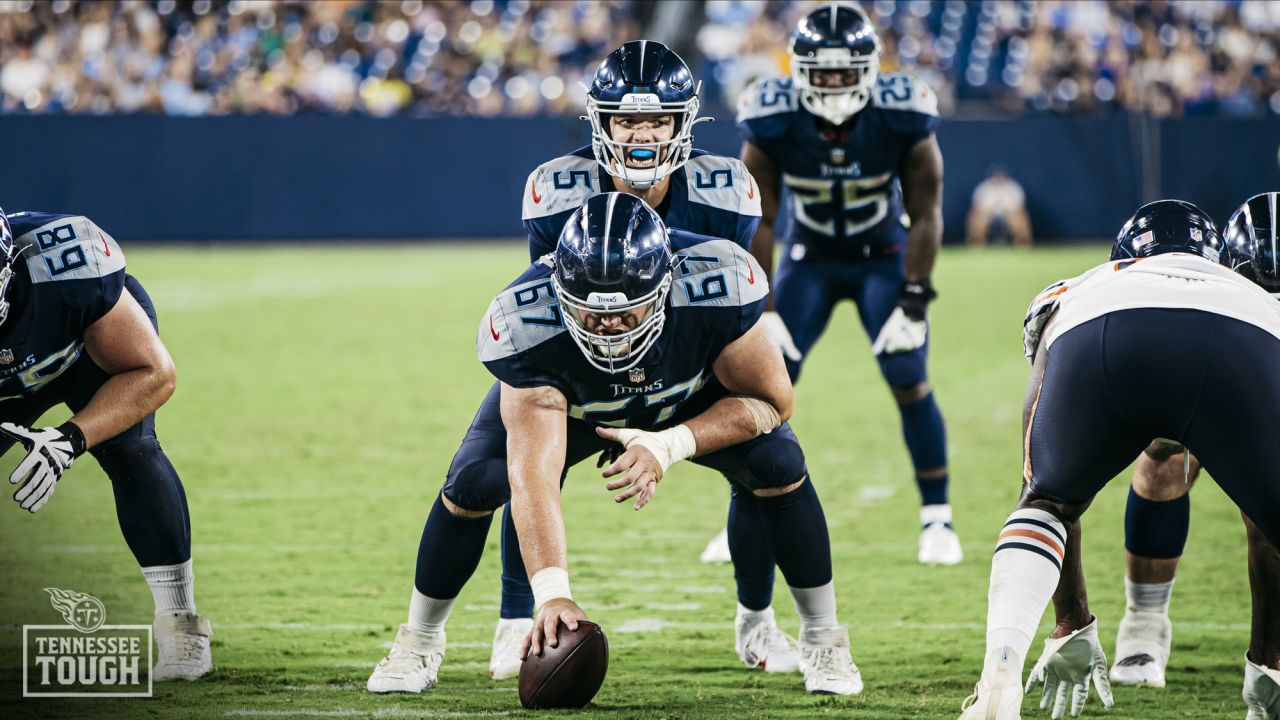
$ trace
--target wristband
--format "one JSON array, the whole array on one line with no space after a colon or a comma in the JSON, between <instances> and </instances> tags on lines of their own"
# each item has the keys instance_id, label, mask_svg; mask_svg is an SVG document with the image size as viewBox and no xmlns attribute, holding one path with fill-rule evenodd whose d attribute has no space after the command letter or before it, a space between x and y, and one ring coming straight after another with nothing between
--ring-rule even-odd
<instances>
[{"instance_id":1,"label":"wristband","mask_svg":"<svg viewBox=\"0 0 1280 720\"><path fill-rule=\"evenodd\" d=\"M553 566L549 566L540 570L530 578L530 583L533 593L536 607L540 607L550 600L562 598L572 601L567 569Z\"/></svg>"},{"instance_id":2,"label":"wristband","mask_svg":"<svg viewBox=\"0 0 1280 720\"><path fill-rule=\"evenodd\" d=\"M68 421L60 425L55 429L62 433L72 445L73 453L73 457L78 457L86 451L86 440L80 428L70 421Z\"/></svg>"}]
</instances>

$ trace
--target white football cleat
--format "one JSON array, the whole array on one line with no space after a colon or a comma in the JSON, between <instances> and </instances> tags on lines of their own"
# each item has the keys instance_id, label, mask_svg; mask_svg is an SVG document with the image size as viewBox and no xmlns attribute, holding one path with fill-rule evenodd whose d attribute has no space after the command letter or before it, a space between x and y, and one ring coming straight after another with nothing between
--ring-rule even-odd
<instances>
[{"instance_id":1,"label":"white football cleat","mask_svg":"<svg viewBox=\"0 0 1280 720\"><path fill-rule=\"evenodd\" d=\"M512 619L500 618L496 627L493 639L489 670L490 677L495 680L503 680L518 677L521 665L520 651L524 640L533 627L533 618L518 618Z\"/></svg>"},{"instance_id":2,"label":"white football cleat","mask_svg":"<svg viewBox=\"0 0 1280 720\"><path fill-rule=\"evenodd\" d=\"M1242 694L1249 711L1244 720L1280 720L1280 670L1258 665L1249 660L1246 654L1244 686Z\"/></svg>"},{"instance_id":3,"label":"white football cleat","mask_svg":"<svg viewBox=\"0 0 1280 720\"><path fill-rule=\"evenodd\" d=\"M414 630L406 625L401 625L390 652L375 668L367 683L367 690L371 693L419 693L436 685L438 671L443 659L446 638L444 632L428 633Z\"/></svg>"},{"instance_id":4,"label":"white football cleat","mask_svg":"<svg viewBox=\"0 0 1280 720\"><path fill-rule=\"evenodd\" d=\"M974 693L962 702L960 720L1020 720L1020 710L1024 692L1021 678L1022 662L1010 649L1005 648L1005 652L997 658L995 666L989 676L984 667L983 677L976 686Z\"/></svg>"},{"instance_id":5,"label":"white football cleat","mask_svg":"<svg viewBox=\"0 0 1280 720\"><path fill-rule=\"evenodd\" d=\"M918 560L921 564L930 564L952 566L960 563L963 559L963 552L957 533L949 526L952 521L951 509L950 505L928 505L921 508L920 514L922 529L919 539Z\"/></svg>"},{"instance_id":6,"label":"white football cleat","mask_svg":"<svg viewBox=\"0 0 1280 720\"><path fill-rule=\"evenodd\" d=\"M801 669L804 675L806 691L813 694L854 695L862 692L863 684L860 672L852 660L847 628L838 625L829 627L805 628L801 630L800 644L802 656Z\"/></svg>"},{"instance_id":7,"label":"white football cleat","mask_svg":"<svg viewBox=\"0 0 1280 720\"><path fill-rule=\"evenodd\" d=\"M720 531L713 539L709 541L699 557L700 562L710 564L721 564L730 563L732 559L729 546L726 528Z\"/></svg>"},{"instance_id":8,"label":"white football cleat","mask_svg":"<svg viewBox=\"0 0 1280 720\"><path fill-rule=\"evenodd\" d=\"M794 672L801 668L801 655L796 641L778 628L771 607L769 610L755 614L764 616L753 623L747 616L740 616L735 623L735 648L739 656L748 668L759 667L767 672L776 673Z\"/></svg>"},{"instance_id":9,"label":"white football cleat","mask_svg":"<svg viewBox=\"0 0 1280 720\"><path fill-rule=\"evenodd\" d=\"M1165 673L1171 648L1172 625L1167 613L1162 611L1139 611L1128 608L1118 628L1115 654L1116 660L1110 670L1110 680L1118 685L1165 687Z\"/></svg>"},{"instance_id":10,"label":"white football cleat","mask_svg":"<svg viewBox=\"0 0 1280 720\"><path fill-rule=\"evenodd\" d=\"M213 671L210 644L211 626L208 620L197 614L167 614L154 621L154 630L158 659L152 670L153 681L178 680L195 680Z\"/></svg>"}]
</instances>

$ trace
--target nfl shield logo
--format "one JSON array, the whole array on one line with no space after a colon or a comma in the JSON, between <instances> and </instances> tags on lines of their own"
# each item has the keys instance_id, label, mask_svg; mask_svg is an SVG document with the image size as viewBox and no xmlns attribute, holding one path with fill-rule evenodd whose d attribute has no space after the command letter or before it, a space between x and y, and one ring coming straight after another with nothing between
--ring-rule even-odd
<instances>
[{"instance_id":1,"label":"nfl shield logo","mask_svg":"<svg viewBox=\"0 0 1280 720\"><path fill-rule=\"evenodd\" d=\"M841 148L833 148L830 154L831 160L833 164L840 165L844 164L845 158L845 150Z\"/></svg>"},{"instance_id":2,"label":"nfl shield logo","mask_svg":"<svg viewBox=\"0 0 1280 720\"><path fill-rule=\"evenodd\" d=\"M10 364L14 359L14 355L11 349L6 348L4 349L0 349L0 364Z\"/></svg>"},{"instance_id":3,"label":"nfl shield logo","mask_svg":"<svg viewBox=\"0 0 1280 720\"><path fill-rule=\"evenodd\" d=\"M629 370L629 382L638 383L644 382L646 375L644 368L633 368Z\"/></svg>"}]
</instances>

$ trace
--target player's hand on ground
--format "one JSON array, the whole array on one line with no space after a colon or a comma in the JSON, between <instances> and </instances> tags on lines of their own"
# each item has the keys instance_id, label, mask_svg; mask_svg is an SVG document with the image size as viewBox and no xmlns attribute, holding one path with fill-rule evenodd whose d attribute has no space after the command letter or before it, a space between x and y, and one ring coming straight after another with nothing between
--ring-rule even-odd
<instances>
[{"instance_id":1,"label":"player's hand on ground","mask_svg":"<svg viewBox=\"0 0 1280 720\"><path fill-rule=\"evenodd\" d=\"M33 429L12 423L0 423L0 432L23 445L27 453L9 478L11 484L22 484L12 498L23 508L33 513L38 511L50 498L60 477L72 464L75 458L85 451L85 440L77 428L69 422L56 428Z\"/></svg>"},{"instance_id":2,"label":"player's hand on ground","mask_svg":"<svg viewBox=\"0 0 1280 720\"><path fill-rule=\"evenodd\" d=\"M1089 686L1092 681L1105 708L1113 706L1107 660L1099 642L1096 616L1086 627L1062 638L1046 638L1044 651L1028 677L1025 690L1029 694L1037 683L1044 682L1044 688L1039 705L1041 709L1051 708L1051 719L1063 718L1069 707L1071 717L1079 716L1089 695Z\"/></svg>"},{"instance_id":3,"label":"player's hand on ground","mask_svg":"<svg viewBox=\"0 0 1280 720\"><path fill-rule=\"evenodd\" d=\"M559 641L558 635L561 622L571 631L577 630L579 621L589 620L587 615L575 602L567 598L555 598L548 601L539 609L530 632L522 643L520 655L522 661L533 655L541 656L545 647L555 648Z\"/></svg>"},{"instance_id":4,"label":"player's hand on ground","mask_svg":"<svg viewBox=\"0 0 1280 720\"><path fill-rule=\"evenodd\" d=\"M604 485L610 491L622 490L614 496L614 501L619 504L635 496L634 510L639 510L649 503L655 495L658 483L664 474L663 466L651 450L640 444L632 444L601 472L604 478L619 476ZM597 433L602 437L625 444L636 434L644 431L613 428L597 428Z\"/></svg>"},{"instance_id":5,"label":"player's hand on ground","mask_svg":"<svg viewBox=\"0 0 1280 720\"><path fill-rule=\"evenodd\" d=\"M761 319L771 338L780 349L785 358L793 362L798 362L802 359L802 355L795 344L784 321L776 311L765 311Z\"/></svg>"}]
</instances>

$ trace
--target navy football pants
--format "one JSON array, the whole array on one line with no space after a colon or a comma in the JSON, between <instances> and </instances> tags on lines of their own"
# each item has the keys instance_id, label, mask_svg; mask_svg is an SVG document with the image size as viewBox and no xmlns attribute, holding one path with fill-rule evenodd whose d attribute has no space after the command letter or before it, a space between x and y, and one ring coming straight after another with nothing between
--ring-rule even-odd
<instances>
[{"instance_id":1,"label":"navy football pants","mask_svg":"<svg viewBox=\"0 0 1280 720\"><path fill-rule=\"evenodd\" d=\"M1067 331L1050 346L1043 380L1029 425L1027 479L1033 492L1057 502L1080 503L1088 500L1135 459L1153 439L1164 438L1183 443L1201 462L1205 469L1273 544L1280 544L1280 376L1280 340L1251 324L1212 313L1185 309L1136 309L1113 312Z\"/></svg>"},{"instance_id":2,"label":"navy football pants","mask_svg":"<svg viewBox=\"0 0 1280 720\"><path fill-rule=\"evenodd\" d=\"M856 303L860 320L869 338L874 341L896 306L905 276L905 253L899 252L892 255L856 261L793 260L784 255L772 281L775 308L784 322L798 350L806 356L825 329L838 302L849 298ZM890 387L902 388L914 386L926 380L927 344L913 352L876 356L881 372ZM801 362L786 361L793 382L799 377Z\"/></svg>"},{"instance_id":3,"label":"navy football pants","mask_svg":"<svg viewBox=\"0 0 1280 720\"><path fill-rule=\"evenodd\" d=\"M89 450L112 482L119 524L128 545L141 567L181 564L190 558L190 524L185 492L179 477L158 443L155 432L155 417L153 413L134 426ZM66 404L73 413L84 407L110 376L93 363L87 351L83 353L68 370L31 397L0 402L0 419L28 426L38 421L45 412L60 404ZM126 276L125 288L138 302L158 330L157 315L152 301L135 277ZM15 442L0 435L0 456Z\"/></svg>"}]
</instances>

